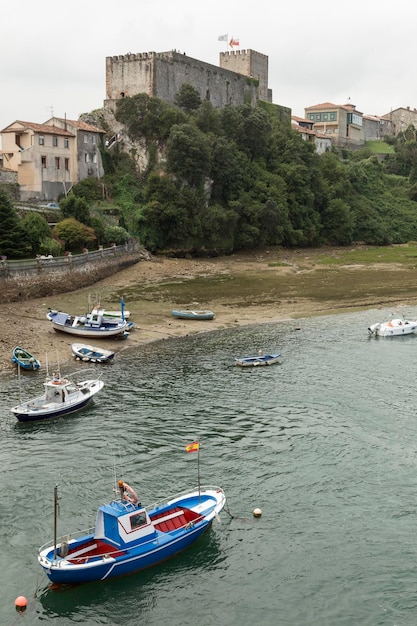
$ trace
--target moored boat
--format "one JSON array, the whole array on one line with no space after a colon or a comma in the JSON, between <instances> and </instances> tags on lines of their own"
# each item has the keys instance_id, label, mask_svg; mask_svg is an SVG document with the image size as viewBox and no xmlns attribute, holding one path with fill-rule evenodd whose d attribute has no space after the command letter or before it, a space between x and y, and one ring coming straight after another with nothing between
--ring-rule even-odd
<instances>
[{"instance_id":1,"label":"moored boat","mask_svg":"<svg viewBox=\"0 0 417 626\"><path fill-rule=\"evenodd\" d=\"M246 356L235 359L235 365L244 367L267 366L280 362L281 353L263 354L261 350L258 355L254 356Z\"/></svg>"},{"instance_id":2,"label":"moored boat","mask_svg":"<svg viewBox=\"0 0 417 626\"><path fill-rule=\"evenodd\" d=\"M109 361L114 358L115 352L97 347L81 343L71 343L71 349L74 356L77 360L96 363L101 363Z\"/></svg>"},{"instance_id":3,"label":"moored boat","mask_svg":"<svg viewBox=\"0 0 417 626\"><path fill-rule=\"evenodd\" d=\"M58 584L76 584L102 580L133 573L157 564L177 554L195 542L211 525L225 506L226 497L221 487L211 486L202 486L171 497L149 507L141 506L134 490L123 481L119 481L117 490L119 498L99 507L96 517L95 528L86 534L86 531L59 538L39 548L38 562L52 582ZM55 488L55 508L57 505L57 488Z\"/></svg>"},{"instance_id":4,"label":"moored boat","mask_svg":"<svg viewBox=\"0 0 417 626\"><path fill-rule=\"evenodd\" d=\"M401 318L396 318L386 322L376 323L368 327L369 334L372 336L388 337L393 336L402 336L415 333L417 332L417 321L411 321Z\"/></svg>"},{"instance_id":5,"label":"moored boat","mask_svg":"<svg viewBox=\"0 0 417 626\"><path fill-rule=\"evenodd\" d=\"M214 319L214 313L209 310L190 310L172 310L172 316L179 319L196 320L210 320Z\"/></svg>"},{"instance_id":6,"label":"moored boat","mask_svg":"<svg viewBox=\"0 0 417 626\"><path fill-rule=\"evenodd\" d=\"M60 371L53 373L52 377L48 377L44 383L44 394L24 402L11 408L12 412L19 421L34 421L48 418L52 418L75 412L84 407L92 400L93 396L103 388L104 384L99 378L86 380L78 383L61 376Z\"/></svg>"},{"instance_id":7,"label":"moored boat","mask_svg":"<svg viewBox=\"0 0 417 626\"><path fill-rule=\"evenodd\" d=\"M21 368L25 370L38 370L41 365L40 361L32 354L27 350L19 346L15 346L12 351L12 361Z\"/></svg>"}]
</instances>

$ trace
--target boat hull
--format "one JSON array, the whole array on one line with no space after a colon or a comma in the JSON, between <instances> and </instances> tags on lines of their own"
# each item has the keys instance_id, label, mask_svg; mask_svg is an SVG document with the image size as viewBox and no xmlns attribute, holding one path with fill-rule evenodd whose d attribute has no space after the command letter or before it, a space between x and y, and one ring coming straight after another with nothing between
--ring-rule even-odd
<instances>
[{"instance_id":1,"label":"boat hull","mask_svg":"<svg viewBox=\"0 0 417 626\"><path fill-rule=\"evenodd\" d=\"M50 581L56 584L81 584L89 582L98 581L129 575L154 566L177 555L195 542L211 526L212 520L192 529L186 534L166 545L158 545L158 539L155 540L154 545L146 554L137 553L133 550L128 554L113 558L102 557L99 562L92 561L76 568L71 570L61 567L48 567L40 563ZM49 553L47 558L52 559L54 554Z\"/></svg>"},{"instance_id":2,"label":"boat hull","mask_svg":"<svg viewBox=\"0 0 417 626\"><path fill-rule=\"evenodd\" d=\"M189 320L214 320L214 313L208 310L204 311L193 311L185 310L181 311L177 310L172 310L172 316L178 319Z\"/></svg>"},{"instance_id":3,"label":"boat hull","mask_svg":"<svg viewBox=\"0 0 417 626\"><path fill-rule=\"evenodd\" d=\"M48 411L46 410L30 410L27 412L19 412L18 408L13 408L12 411L17 419L22 422L28 422L58 417L70 414L80 410L88 405L92 399L92 396L84 400L71 406L67 406L62 408L55 408Z\"/></svg>"},{"instance_id":4,"label":"boat hull","mask_svg":"<svg viewBox=\"0 0 417 626\"><path fill-rule=\"evenodd\" d=\"M125 333L127 329L127 324L121 328L99 329L101 328L93 329L85 329L68 327L58 324L51 320L52 328L57 332L62 332L76 336L85 338L96 339L114 337Z\"/></svg>"}]
</instances>

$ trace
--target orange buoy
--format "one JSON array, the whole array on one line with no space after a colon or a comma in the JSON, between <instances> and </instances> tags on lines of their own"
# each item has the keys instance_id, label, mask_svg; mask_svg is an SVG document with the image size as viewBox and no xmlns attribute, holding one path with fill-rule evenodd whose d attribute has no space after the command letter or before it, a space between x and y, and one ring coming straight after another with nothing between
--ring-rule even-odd
<instances>
[{"instance_id":1,"label":"orange buoy","mask_svg":"<svg viewBox=\"0 0 417 626\"><path fill-rule=\"evenodd\" d=\"M27 605L27 601L26 597L22 596L18 596L15 601L15 606L17 610L22 611L26 609Z\"/></svg>"}]
</instances>

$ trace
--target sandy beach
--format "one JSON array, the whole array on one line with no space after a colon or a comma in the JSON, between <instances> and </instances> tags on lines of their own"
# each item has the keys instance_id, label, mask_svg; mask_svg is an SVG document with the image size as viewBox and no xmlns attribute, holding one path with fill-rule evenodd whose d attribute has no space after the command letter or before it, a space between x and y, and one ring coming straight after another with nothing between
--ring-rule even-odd
<instances>
[{"instance_id":1,"label":"sandy beach","mask_svg":"<svg viewBox=\"0 0 417 626\"><path fill-rule=\"evenodd\" d=\"M192 334L258 323L276 322L291 319L299 326L301 318L316 315L331 314L349 310L388 305L395 301L398 305L398 295L382 299L367 293L353 293L342 298L331 291L327 298L307 297L299 289L293 289L288 298L288 285L300 278L309 280L324 269L316 262L321 250L310 250L290 252L282 250L267 251L205 259L173 259L157 257L141 261L135 265L82 290L72 291L57 296L1 305L0 344L1 348L0 371L3 375L16 369L11 360L12 347L19 345L27 349L44 362L47 354L49 363L59 360L61 368L73 358L70 347L75 338L70 335L55 332L46 317L49 308L80 314L85 313L92 296L99 299L105 308L117 308L120 296L124 295L126 306L136 327L126 341L102 340L100 345L118 352L147 343ZM174 319L170 313L173 308L211 309L216 313L213 321L190 321ZM199 278L199 298L179 303L173 296L176 284L185 284ZM250 276L253 295L233 292L227 285L231 278ZM285 298L271 295L271 284L278 284L278 280L287 280ZM341 279L341 273L357 274L359 267L347 267L329 276L328 281ZM137 287L160 287L146 297L133 295ZM414 295L402 298L400 304L410 304ZM217 283L217 289L214 295L212 289L203 289ZM375 272L383 272L384 268L379 267ZM398 276L399 268L394 268Z\"/></svg>"}]
</instances>

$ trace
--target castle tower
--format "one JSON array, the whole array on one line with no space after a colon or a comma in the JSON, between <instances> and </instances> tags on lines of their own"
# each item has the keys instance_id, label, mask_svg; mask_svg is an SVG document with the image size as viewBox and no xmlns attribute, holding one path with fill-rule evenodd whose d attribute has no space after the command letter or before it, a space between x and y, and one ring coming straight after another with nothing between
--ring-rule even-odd
<instances>
[{"instance_id":1,"label":"castle tower","mask_svg":"<svg viewBox=\"0 0 417 626\"><path fill-rule=\"evenodd\" d=\"M254 79L259 81L259 98L265 101L272 102L272 91L268 89L268 56L250 49L246 50L239 50L220 53L220 67Z\"/></svg>"}]
</instances>

